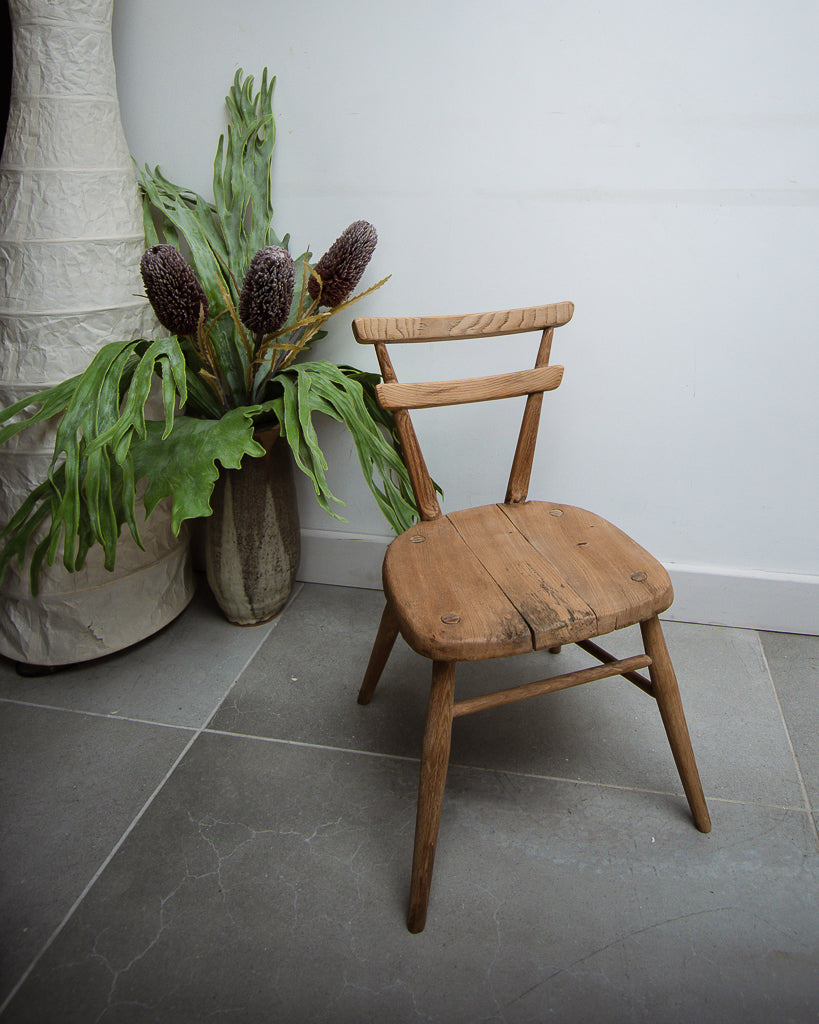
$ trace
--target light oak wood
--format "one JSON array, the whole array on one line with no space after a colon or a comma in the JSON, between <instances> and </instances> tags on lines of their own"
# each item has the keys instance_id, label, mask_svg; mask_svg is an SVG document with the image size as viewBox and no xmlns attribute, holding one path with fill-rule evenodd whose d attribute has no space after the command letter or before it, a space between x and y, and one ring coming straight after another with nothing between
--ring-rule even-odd
<instances>
[{"instance_id":1,"label":"light oak wood","mask_svg":"<svg viewBox=\"0 0 819 1024\"><path fill-rule=\"evenodd\" d=\"M504 506L492 505L452 513L449 518L475 558L485 569L525 620L531 632L533 649L540 650L596 634L598 618L597 611L575 590L565 585L559 564L538 552L528 538L504 512ZM486 653L490 658L496 656L492 648L487 646Z\"/></svg>"},{"instance_id":2,"label":"light oak wood","mask_svg":"<svg viewBox=\"0 0 819 1024\"><path fill-rule=\"evenodd\" d=\"M422 523L401 535L388 548L382 569L386 600L395 610L404 640L418 653L433 660L471 661L486 659L488 648L500 657L529 652L532 648L532 632L524 617L472 551L447 516L434 521Z\"/></svg>"},{"instance_id":3,"label":"light oak wood","mask_svg":"<svg viewBox=\"0 0 819 1024\"><path fill-rule=\"evenodd\" d=\"M365 675L358 696L358 703L364 705L368 704L375 690L398 635L399 625L392 606L388 603L385 607Z\"/></svg>"},{"instance_id":4,"label":"light oak wood","mask_svg":"<svg viewBox=\"0 0 819 1024\"><path fill-rule=\"evenodd\" d=\"M575 305L569 301L548 305L473 314L384 318L354 318L352 325L353 334L360 344L371 344L377 341L392 343L441 341L453 339L462 340L503 336L565 325L571 320Z\"/></svg>"},{"instance_id":5,"label":"light oak wood","mask_svg":"<svg viewBox=\"0 0 819 1024\"><path fill-rule=\"evenodd\" d=\"M425 925L450 750L453 707L455 663L435 661L433 665L431 689L422 749L410 897L407 925L410 932L415 933L422 931Z\"/></svg>"},{"instance_id":6,"label":"light oak wood","mask_svg":"<svg viewBox=\"0 0 819 1024\"><path fill-rule=\"evenodd\" d=\"M529 395L525 407L507 487L505 503L519 503L526 500L529 486L543 399L543 392L536 392ZM548 327L543 332L535 363L536 368L548 366L554 332L554 328Z\"/></svg>"},{"instance_id":7,"label":"light oak wood","mask_svg":"<svg viewBox=\"0 0 819 1024\"><path fill-rule=\"evenodd\" d=\"M635 673L637 669L646 667L652 662L648 655L637 655L627 659L619 660L612 659L609 663L514 687L455 702L452 717L457 717L566 689L589 682L620 675L628 678Z\"/></svg>"},{"instance_id":8,"label":"light oak wood","mask_svg":"<svg viewBox=\"0 0 819 1024\"><path fill-rule=\"evenodd\" d=\"M417 506L423 521L439 519L442 514L433 482L428 470L407 410L401 409L394 412L394 419L401 446L401 457L407 469Z\"/></svg>"},{"instance_id":9,"label":"light oak wood","mask_svg":"<svg viewBox=\"0 0 819 1024\"><path fill-rule=\"evenodd\" d=\"M600 647L589 640L577 641L577 646L602 662L610 665L616 662L615 657ZM635 671L626 671L618 673L636 686L648 695L654 697L654 691L650 680L641 675Z\"/></svg>"},{"instance_id":10,"label":"light oak wood","mask_svg":"<svg viewBox=\"0 0 819 1024\"><path fill-rule=\"evenodd\" d=\"M652 660L649 672L654 692L672 752L696 826L703 833L709 833L712 827L692 747L674 670L667 648L661 625L657 616L640 623L645 650Z\"/></svg>"},{"instance_id":11,"label":"light oak wood","mask_svg":"<svg viewBox=\"0 0 819 1024\"><path fill-rule=\"evenodd\" d=\"M670 586L665 569L643 549L602 517L571 506L531 501L522 506L492 505L458 511L431 523L420 524L394 540L386 554L383 575L385 591L399 618L401 632L410 647L426 657L462 661L501 657L582 641L635 623L668 607Z\"/></svg>"},{"instance_id":12,"label":"light oak wood","mask_svg":"<svg viewBox=\"0 0 819 1024\"><path fill-rule=\"evenodd\" d=\"M432 680L422 752L408 923L411 932L423 930L427 911L454 718L621 674L656 700L696 826L705 833L711 827L674 673L657 616L669 607L674 597L667 571L644 548L599 515L567 504L527 500L543 395L561 382L563 368L548 366L554 330L572 317L572 303L454 317L360 318L353 323L357 340L374 345L384 382L378 389L379 402L392 412L422 521L392 541L384 558L383 577L386 605L359 696L361 703L370 701L398 633L414 651L432 661ZM442 514L408 410L523 395L527 397L504 502ZM398 382L385 343L475 338L540 330L541 336L534 368L514 373L422 384ZM455 702L455 664L547 650L556 653L567 643L575 643L601 664ZM593 642L594 638L639 623L645 652L619 660ZM648 667L649 680L638 671Z\"/></svg>"},{"instance_id":13,"label":"light oak wood","mask_svg":"<svg viewBox=\"0 0 819 1024\"><path fill-rule=\"evenodd\" d=\"M386 383L378 385L376 389L379 404L387 410L428 408L488 401L522 396L556 389L562 380L563 366L552 366L478 378L422 383Z\"/></svg>"},{"instance_id":14,"label":"light oak wood","mask_svg":"<svg viewBox=\"0 0 819 1024\"><path fill-rule=\"evenodd\" d=\"M566 586L570 587L594 610L597 617L597 631L573 637L575 641L605 634L637 623L642 619L664 612L673 602L673 589L665 568L643 548L612 524L590 511L562 504L530 501L523 504L501 506L504 512L539 554L557 564Z\"/></svg>"},{"instance_id":15,"label":"light oak wood","mask_svg":"<svg viewBox=\"0 0 819 1024\"><path fill-rule=\"evenodd\" d=\"M433 520L441 517L441 510L436 495L435 488L429 473L407 410L399 409L394 414L394 421L401 445L401 455L408 473L418 509L423 520ZM384 381L391 384L398 380L384 342L375 342L375 350Z\"/></svg>"}]
</instances>

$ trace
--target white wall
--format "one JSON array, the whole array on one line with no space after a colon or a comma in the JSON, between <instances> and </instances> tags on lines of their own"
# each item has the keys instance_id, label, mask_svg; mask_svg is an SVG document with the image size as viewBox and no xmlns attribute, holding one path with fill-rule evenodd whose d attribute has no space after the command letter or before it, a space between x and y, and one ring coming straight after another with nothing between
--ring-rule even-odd
<instances>
[{"instance_id":1,"label":"white wall","mask_svg":"<svg viewBox=\"0 0 819 1024\"><path fill-rule=\"evenodd\" d=\"M355 309L362 314L446 313L572 299L577 307L573 322L557 332L552 357L567 366L563 387L548 398L531 494L594 508L634 535L675 572L678 617L819 632L819 576L816 383L819 379L817 125L819 6L804 0L692 0L684 4L587 0L437 0L274 3L269 0L117 0L113 39L124 128L134 156L209 194L213 153L224 122L223 99L236 68L277 73L278 144L274 189L278 229L319 255L349 222L362 216L377 225L380 241L366 283L391 273L390 283ZM334 461L331 483L347 503L348 525L328 519L303 491L307 577L374 584L386 526L359 478L354 451L344 434L330 423L322 433ZM459 413L469 432L462 446L450 414L418 413L417 428L451 507L501 497L514 438L507 402ZM402 352L403 376L459 376L468 371L445 345ZM348 334L351 316L338 319L321 355L374 368L374 359ZM531 356L515 341L502 343L518 366ZM500 343L486 358L494 368Z\"/></svg>"}]
</instances>

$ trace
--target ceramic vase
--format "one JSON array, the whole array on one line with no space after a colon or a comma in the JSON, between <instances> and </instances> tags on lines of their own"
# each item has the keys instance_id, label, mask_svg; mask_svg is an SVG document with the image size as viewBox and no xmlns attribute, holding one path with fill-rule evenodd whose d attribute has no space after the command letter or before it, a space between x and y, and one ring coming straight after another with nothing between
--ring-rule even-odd
<instances>
[{"instance_id":1,"label":"ceramic vase","mask_svg":"<svg viewBox=\"0 0 819 1024\"><path fill-rule=\"evenodd\" d=\"M254 435L265 449L265 456L256 458L245 456L239 470L222 470L211 499L213 515L206 520L205 553L207 580L227 620L239 625L255 625L269 620L282 610L293 588L300 557L300 532L297 500L290 449L280 437L278 427Z\"/></svg>"},{"instance_id":2,"label":"ceramic vase","mask_svg":"<svg viewBox=\"0 0 819 1024\"><path fill-rule=\"evenodd\" d=\"M0 169L0 405L4 406L83 371L99 348L112 341L154 336L159 328L144 295L138 267L144 246L140 197L120 118L111 40L112 0L10 0L14 61L10 113ZM13 564L0 587L0 653L22 664L52 666L89 660L133 644L164 626L185 607L194 593L188 545L172 535L168 510L157 511L142 527L143 552L124 533L118 546L116 572L105 571L100 551L92 549L83 571L67 574L59 560L44 572L38 597L31 597L27 568ZM0 523L6 523L31 488L45 477L53 445L54 427L25 431L0 449Z\"/></svg>"}]
</instances>

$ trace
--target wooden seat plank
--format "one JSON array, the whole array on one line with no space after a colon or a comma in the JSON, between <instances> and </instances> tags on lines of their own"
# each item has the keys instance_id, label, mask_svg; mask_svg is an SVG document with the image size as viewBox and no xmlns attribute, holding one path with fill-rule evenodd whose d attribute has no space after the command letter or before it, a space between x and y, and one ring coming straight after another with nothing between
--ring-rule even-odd
<instances>
[{"instance_id":1,"label":"wooden seat plank","mask_svg":"<svg viewBox=\"0 0 819 1024\"><path fill-rule=\"evenodd\" d=\"M534 647L538 650L597 635L597 617L594 610L563 578L550 559L537 551L497 504L451 513L448 517L463 539L526 621L532 631Z\"/></svg>"},{"instance_id":2,"label":"wooden seat plank","mask_svg":"<svg viewBox=\"0 0 819 1024\"><path fill-rule=\"evenodd\" d=\"M574 591L594 609L598 620L598 636L639 622L667 609L673 601L673 592L667 572L659 562L638 544L612 524L598 515L576 507L534 501L520 504L501 506L505 514L538 553L550 561L557 572Z\"/></svg>"},{"instance_id":3,"label":"wooden seat plank","mask_svg":"<svg viewBox=\"0 0 819 1024\"><path fill-rule=\"evenodd\" d=\"M435 660L479 660L532 651L532 635L528 624L466 544L448 518L442 518L416 525L392 542L385 557L383 575L385 593L397 616L401 633L408 644L418 653Z\"/></svg>"}]
</instances>

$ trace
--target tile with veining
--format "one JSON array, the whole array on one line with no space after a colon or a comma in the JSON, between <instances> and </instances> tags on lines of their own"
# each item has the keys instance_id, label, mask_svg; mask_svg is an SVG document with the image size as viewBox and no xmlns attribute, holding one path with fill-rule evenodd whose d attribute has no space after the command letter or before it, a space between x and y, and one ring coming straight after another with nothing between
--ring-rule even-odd
<instances>
[{"instance_id":1,"label":"tile with veining","mask_svg":"<svg viewBox=\"0 0 819 1024\"><path fill-rule=\"evenodd\" d=\"M793 636L774 633L762 633L761 638L771 675L777 692L806 788L814 811L819 811L819 636Z\"/></svg>"},{"instance_id":2,"label":"tile with veining","mask_svg":"<svg viewBox=\"0 0 819 1024\"><path fill-rule=\"evenodd\" d=\"M0 1003L73 904L191 738L189 731L0 703L0 971Z\"/></svg>"},{"instance_id":3,"label":"tile with veining","mask_svg":"<svg viewBox=\"0 0 819 1024\"><path fill-rule=\"evenodd\" d=\"M209 724L213 729L414 757L420 752L431 663L413 653L399 638L371 704L363 708L355 702L383 605L383 595L377 592L306 586ZM452 763L624 786L681 793L681 786L654 701L618 677L459 719L454 723ZM668 622L664 628L675 665L706 795L784 806L803 807L802 791L757 635L749 631ZM545 652L522 658L459 665L455 676L458 698L585 667L592 659L573 646L554 656ZM639 630L631 629L602 639L617 656L641 652Z\"/></svg>"},{"instance_id":4,"label":"tile with veining","mask_svg":"<svg viewBox=\"0 0 819 1024\"><path fill-rule=\"evenodd\" d=\"M819 857L804 812L726 805L720 830L706 837L634 793L463 768L450 772L427 928L418 937L407 934L403 919L411 854L416 766L402 760L203 733L10 1005L2 1024L53 1021L63 1024L163 1024L210 1019L257 1024L292 1022L428 1021L432 1024L599 1020L649 1024L685 1020L724 1024L814 1020L819 984L814 967L819 953Z\"/></svg>"},{"instance_id":5,"label":"tile with veining","mask_svg":"<svg viewBox=\"0 0 819 1024\"><path fill-rule=\"evenodd\" d=\"M175 620L158 633L136 645L103 658L69 667L49 675L30 678L21 677L9 661L0 658L0 698L41 705L197 728L202 726L242 670L274 627L276 622L249 628L236 627L228 623L217 607L204 581L200 579L193 601Z\"/></svg>"}]
</instances>

